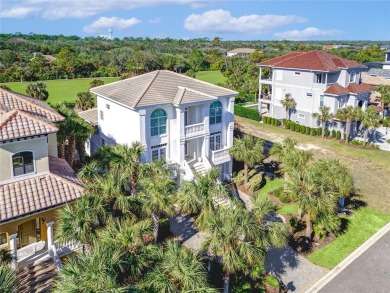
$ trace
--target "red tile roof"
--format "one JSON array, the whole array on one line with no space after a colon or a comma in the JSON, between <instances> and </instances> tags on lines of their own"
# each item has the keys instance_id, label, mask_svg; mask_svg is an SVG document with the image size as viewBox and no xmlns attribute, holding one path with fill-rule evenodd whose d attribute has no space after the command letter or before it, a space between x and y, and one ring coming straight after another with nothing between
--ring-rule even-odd
<instances>
[{"instance_id":1,"label":"red tile roof","mask_svg":"<svg viewBox=\"0 0 390 293\"><path fill-rule=\"evenodd\" d=\"M346 88L338 84L332 84L331 86L327 88L327 90L323 93L327 94L334 95L342 95L349 94L349 90Z\"/></svg>"},{"instance_id":2,"label":"red tile roof","mask_svg":"<svg viewBox=\"0 0 390 293\"><path fill-rule=\"evenodd\" d=\"M306 52L296 52L290 53L285 55L261 62L258 66L268 66L278 68L301 69L305 70L328 71L340 71L341 69L354 68L366 68L366 66L328 53L323 51L317 50Z\"/></svg>"},{"instance_id":3,"label":"red tile roof","mask_svg":"<svg viewBox=\"0 0 390 293\"><path fill-rule=\"evenodd\" d=\"M371 92L374 88L374 86L368 84L362 83L358 84L350 83L348 87L349 92L352 93L362 93Z\"/></svg>"},{"instance_id":4,"label":"red tile roof","mask_svg":"<svg viewBox=\"0 0 390 293\"><path fill-rule=\"evenodd\" d=\"M0 184L0 223L4 223L9 222L17 218L36 213L72 202L81 196L83 188L82 182L78 180L70 166L62 159L49 157L50 167L50 173L32 177L5 184Z\"/></svg>"},{"instance_id":5,"label":"red tile roof","mask_svg":"<svg viewBox=\"0 0 390 293\"><path fill-rule=\"evenodd\" d=\"M9 112L5 112L0 109L0 141L15 139L19 138L45 134L57 132L58 130L53 124L40 119L35 116L31 115L19 110L13 110Z\"/></svg>"}]
</instances>

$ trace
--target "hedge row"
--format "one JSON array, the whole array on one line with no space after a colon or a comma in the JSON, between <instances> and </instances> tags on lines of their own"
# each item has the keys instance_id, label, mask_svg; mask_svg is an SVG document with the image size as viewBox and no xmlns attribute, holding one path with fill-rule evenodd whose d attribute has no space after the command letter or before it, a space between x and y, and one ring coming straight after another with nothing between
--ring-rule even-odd
<instances>
[{"instance_id":1,"label":"hedge row","mask_svg":"<svg viewBox=\"0 0 390 293\"><path fill-rule=\"evenodd\" d=\"M261 121L261 117L259 111L256 109L244 107L239 105L235 105L234 108L234 113L239 116L257 121Z\"/></svg>"},{"instance_id":2,"label":"hedge row","mask_svg":"<svg viewBox=\"0 0 390 293\"><path fill-rule=\"evenodd\" d=\"M281 124L280 120L275 118L264 116L262 118L263 123L272 125L276 126L280 126Z\"/></svg>"},{"instance_id":3,"label":"hedge row","mask_svg":"<svg viewBox=\"0 0 390 293\"><path fill-rule=\"evenodd\" d=\"M287 130L288 129L289 129L296 132L301 132L299 133L315 136L317 136L322 134L322 129L320 128L314 128L308 127L292 121L290 120L283 119L283 124Z\"/></svg>"}]
</instances>

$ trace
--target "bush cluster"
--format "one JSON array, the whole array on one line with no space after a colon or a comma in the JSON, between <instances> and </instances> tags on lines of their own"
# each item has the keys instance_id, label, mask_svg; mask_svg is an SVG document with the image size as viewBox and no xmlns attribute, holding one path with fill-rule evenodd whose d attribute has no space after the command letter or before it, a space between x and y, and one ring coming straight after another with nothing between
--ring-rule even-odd
<instances>
[{"instance_id":1,"label":"bush cluster","mask_svg":"<svg viewBox=\"0 0 390 293\"><path fill-rule=\"evenodd\" d=\"M263 123L272 125L276 126L280 126L281 124L280 120L278 119L266 116L263 116L262 119Z\"/></svg>"},{"instance_id":2,"label":"bush cluster","mask_svg":"<svg viewBox=\"0 0 390 293\"><path fill-rule=\"evenodd\" d=\"M248 183L246 187L249 191L254 192L260 189L264 179L263 174L262 172L256 174L251 177L250 178Z\"/></svg>"},{"instance_id":3,"label":"bush cluster","mask_svg":"<svg viewBox=\"0 0 390 293\"><path fill-rule=\"evenodd\" d=\"M288 129L289 129L293 131L302 133L303 134L314 136L321 136L322 134L322 129L321 127L315 128L308 127L295 122L290 120L283 119L283 124L287 130ZM325 129L325 136L328 137L330 136L335 139L340 140L342 135L341 131L332 130L330 133L329 129ZM343 139L345 139L345 133L343 133ZM264 122L264 118L263 116L263 120Z\"/></svg>"},{"instance_id":4,"label":"bush cluster","mask_svg":"<svg viewBox=\"0 0 390 293\"><path fill-rule=\"evenodd\" d=\"M368 143L364 144L364 142L360 140L354 139L350 141L350 144L357 146L369 148L379 149L379 145L372 143Z\"/></svg>"},{"instance_id":5,"label":"bush cluster","mask_svg":"<svg viewBox=\"0 0 390 293\"><path fill-rule=\"evenodd\" d=\"M257 121L261 121L261 117L259 111L256 109L244 107L239 105L235 105L234 108L235 115Z\"/></svg>"}]
</instances>

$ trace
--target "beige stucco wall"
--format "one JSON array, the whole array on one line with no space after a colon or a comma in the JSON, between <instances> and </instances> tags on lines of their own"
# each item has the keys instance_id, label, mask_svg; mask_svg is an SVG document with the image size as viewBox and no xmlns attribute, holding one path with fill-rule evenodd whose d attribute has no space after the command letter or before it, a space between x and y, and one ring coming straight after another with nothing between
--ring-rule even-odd
<instances>
[{"instance_id":1,"label":"beige stucco wall","mask_svg":"<svg viewBox=\"0 0 390 293\"><path fill-rule=\"evenodd\" d=\"M57 139L57 134L55 133L53 133L48 135L48 154L51 156L58 157Z\"/></svg>"},{"instance_id":2,"label":"beige stucco wall","mask_svg":"<svg viewBox=\"0 0 390 293\"><path fill-rule=\"evenodd\" d=\"M34 155L35 167L35 174L49 171L48 148L47 137L39 137L41 138L29 139L10 143L2 144L0 146L0 182L9 180L13 179L12 165L12 161L11 159L12 155L21 151L33 151Z\"/></svg>"}]
</instances>

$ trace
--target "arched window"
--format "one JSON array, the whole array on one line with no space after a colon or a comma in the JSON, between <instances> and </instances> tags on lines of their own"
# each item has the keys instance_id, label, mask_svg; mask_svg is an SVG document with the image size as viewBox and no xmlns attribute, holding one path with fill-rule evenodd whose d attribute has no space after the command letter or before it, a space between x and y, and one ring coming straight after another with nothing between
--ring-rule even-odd
<instances>
[{"instance_id":1,"label":"arched window","mask_svg":"<svg viewBox=\"0 0 390 293\"><path fill-rule=\"evenodd\" d=\"M16 176L32 173L35 171L34 168L34 163L33 152L29 151L24 151L14 154L12 157L13 171L13 175Z\"/></svg>"},{"instance_id":2,"label":"arched window","mask_svg":"<svg viewBox=\"0 0 390 293\"><path fill-rule=\"evenodd\" d=\"M151 115L151 136L155 136L159 135L164 134L166 133L167 117L166 113L164 110L160 109L157 109L153 111Z\"/></svg>"},{"instance_id":3,"label":"arched window","mask_svg":"<svg viewBox=\"0 0 390 293\"><path fill-rule=\"evenodd\" d=\"M210 106L210 125L214 124L221 123L222 111L222 106L221 102L217 101L214 101Z\"/></svg>"}]
</instances>

